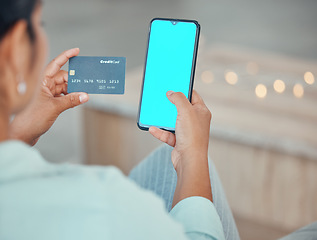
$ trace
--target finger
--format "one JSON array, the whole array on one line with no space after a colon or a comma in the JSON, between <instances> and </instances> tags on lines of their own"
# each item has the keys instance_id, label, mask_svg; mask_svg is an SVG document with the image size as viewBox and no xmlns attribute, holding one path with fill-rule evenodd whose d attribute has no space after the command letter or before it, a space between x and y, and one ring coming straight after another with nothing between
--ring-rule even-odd
<instances>
[{"instance_id":1,"label":"finger","mask_svg":"<svg viewBox=\"0 0 317 240\"><path fill-rule=\"evenodd\" d=\"M167 95L168 99L176 106L178 114L180 114L185 111L185 112L188 111L191 106L190 102L189 101L186 97L182 92L178 92L168 91L166 95Z\"/></svg>"},{"instance_id":2,"label":"finger","mask_svg":"<svg viewBox=\"0 0 317 240\"><path fill-rule=\"evenodd\" d=\"M53 77L69 59L70 58L78 55L80 51L79 48L72 48L74 49L67 50L62 53L50 62L47 67L45 71L45 75L48 77Z\"/></svg>"},{"instance_id":3,"label":"finger","mask_svg":"<svg viewBox=\"0 0 317 240\"><path fill-rule=\"evenodd\" d=\"M52 77L46 77L44 82L43 83L44 86L47 86L52 92L55 89L56 85L61 84L67 83L68 81L68 72L63 70L60 70L59 72Z\"/></svg>"},{"instance_id":4,"label":"finger","mask_svg":"<svg viewBox=\"0 0 317 240\"><path fill-rule=\"evenodd\" d=\"M61 70L52 78L54 82L56 85L59 84L63 84L67 82L68 82L68 72L64 70Z\"/></svg>"},{"instance_id":5,"label":"finger","mask_svg":"<svg viewBox=\"0 0 317 240\"><path fill-rule=\"evenodd\" d=\"M204 102L200 95L196 92L198 91L193 90L192 97L191 101L192 105L199 104L199 103L201 104L203 103L204 105Z\"/></svg>"},{"instance_id":6,"label":"finger","mask_svg":"<svg viewBox=\"0 0 317 240\"><path fill-rule=\"evenodd\" d=\"M63 84L56 85L54 90L52 92L54 96L58 96L62 94L66 95L68 94L67 91L67 85L68 87L67 83L63 83Z\"/></svg>"},{"instance_id":7,"label":"finger","mask_svg":"<svg viewBox=\"0 0 317 240\"><path fill-rule=\"evenodd\" d=\"M156 127L151 127L150 126L149 131L154 137L163 142L173 147L175 147L176 139L175 135L173 133L166 131L163 130Z\"/></svg>"},{"instance_id":8,"label":"finger","mask_svg":"<svg viewBox=\"0 0 317 240\"><path fill-rule=\"evenodd\" d=\"M89 99L89 97L87 93L71 93L64 96L58 97L60 98L55 98L57 111L60 113L61 113L66 110L77 106L82 104L88 101Z\"/></svg>"}]
</instances>

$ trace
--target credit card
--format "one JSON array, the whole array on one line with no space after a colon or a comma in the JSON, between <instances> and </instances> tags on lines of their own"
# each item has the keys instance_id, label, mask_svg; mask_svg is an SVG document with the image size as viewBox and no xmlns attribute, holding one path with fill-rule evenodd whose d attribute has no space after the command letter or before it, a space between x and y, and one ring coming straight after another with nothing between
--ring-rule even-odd
<instances>
[{"instance_id":1,"label":"credit card","mask_svg":"<svg viewBox=\"0 0 317 240\"><path fill-rule=\"evenodd\" d=\"M125 86L125 79L126 57L95 57L81 56L77 56L69 59L69 63L68 82L68 93L75 92L85 92L89 94L124 94Z\"/></svg>"}]
</instances>

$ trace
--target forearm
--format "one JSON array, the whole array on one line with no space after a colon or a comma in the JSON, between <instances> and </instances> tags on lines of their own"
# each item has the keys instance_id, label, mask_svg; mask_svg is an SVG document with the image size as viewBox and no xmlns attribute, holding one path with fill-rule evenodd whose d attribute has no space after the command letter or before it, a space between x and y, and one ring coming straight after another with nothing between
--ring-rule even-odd
<instances>
[{"instance_id":1,"label":"forearm","mask_svg":"<svg viewBox=\"0 0 317 240\"><path fill-rule=\"evenodd\" d=\"M183 167L177 170L177 183L174 195L173 203L173 207L179 202L184 199L190 197L194 196L198 196L206 198L213 202L212 195L211 186L209 172L208 162L208 158L204 156L204 159L191 159L192 164L188 164Z\"/></svg>"}]
</instances>

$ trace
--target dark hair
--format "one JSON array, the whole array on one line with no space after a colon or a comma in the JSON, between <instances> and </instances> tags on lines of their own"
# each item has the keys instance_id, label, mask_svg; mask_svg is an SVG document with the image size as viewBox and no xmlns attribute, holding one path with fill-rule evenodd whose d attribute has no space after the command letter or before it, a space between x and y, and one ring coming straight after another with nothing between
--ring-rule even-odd
<instances>
[{"instance_id":1,"label":"dark hair","mask_svg":"<svg viewBox=\"0 0 317 240\"><path fill-rule=\"evenodd\" d=\"M22 20L22 19L27 21L28 25L27 27L28 33L32 42L34 41L35 37L31 21L31 17L34 9L39 0L0 0L0 41L5 35L14 25L17 21Z\"/></svg>"}]
</instances>

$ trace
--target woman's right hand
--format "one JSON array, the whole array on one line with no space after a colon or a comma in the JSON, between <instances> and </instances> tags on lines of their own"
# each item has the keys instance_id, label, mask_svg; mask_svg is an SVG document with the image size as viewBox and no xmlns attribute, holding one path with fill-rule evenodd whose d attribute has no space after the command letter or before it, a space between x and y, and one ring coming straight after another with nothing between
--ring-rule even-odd
<instances>
[{"instance_id":1,"label":"woman's right hand","mask_svg":"<svg viewBox=\"0 0 317 240\"><path fill-rule=\"evenodd\" d=\"M170 91L166 93L168 98L176 107L178 113L176 122L175 135L173 133L159 129L155 127L151 127L149 130L152 135L162 141L174 147L172 154L172 161L177 174L177 183L173 200L173 207L183 199L194 196L198 196L206 198L213 202L210 179L208 161L208 153L209 135L211 118L211 114L201 98L196 91L193 91L192 99L192 103L190 103L183 93Z\"/></svg>"},{"instance_id":2,"label":"woman's right hand","mask_svg":"<svg viewBox=\"0 0 317 240\"><path fill-rule=\"evenodd\" d=\"M192 102L191 104L184 94L180 92L174 92L170 91L166 94L169 100L176 106L178 113L176 122L175 135L173 133L159 129L155 127L151 127L149 131L152 135L161 141L175 148L172 153L172 159L174 167L177 171L187 165L192 166L191 159L206 159L208 155L209 134L210 130L211 114L204 102L197 92L194 89L192 96ZM188 158L188 162L186 162Z\"/></svg>"},{"instance_id":3,"label":"woman's right hand","mask_svg":"<svg viewBox=\"0 0 317 240\"><path fill-rule=\"evenodd\" d=\"M80 105L88 101L89 97L87 93L67 93L68 76L68 72L61 70L62 66L65 65L70 58L78 55L80 50L77 47L63 52L52 61L50 63L46 68L44 72L44 78L41 90L36 96L29 106L20 113L16 115L10 126L10 132L11 138L21 140L32 146L37 142L41 135L48 131L60 114L66 110Z\"/></svg>"}]
</instances>

